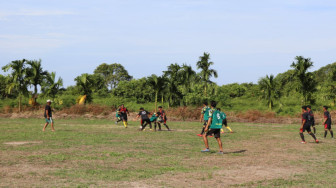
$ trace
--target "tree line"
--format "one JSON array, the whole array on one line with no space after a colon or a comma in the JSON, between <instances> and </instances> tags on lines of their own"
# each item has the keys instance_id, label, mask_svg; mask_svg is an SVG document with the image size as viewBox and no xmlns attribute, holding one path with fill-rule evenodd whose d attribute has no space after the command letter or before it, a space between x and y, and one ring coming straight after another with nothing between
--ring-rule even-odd
<instances>
[{"instance_id":1,"label":"tree line","mask_svg":"<svg viewBox=\"0 0 336 188\"><path fill-rule=\"evenodd\" d=\"M71 96L79 96L86 95L86 103L92 103L96 99L121 98L124 100L133 101L139 104L154 102L156 108L158 103L167 103L168 107L175 106L182 106L199 105L205 100L214 100L219 101L219 105L228 107L229 108L239 104L250 103L251 99L263 104L272 111L275 107L280 111L284 106L291 105L289 100L295 98L295 104L315 104L316 102L329 101L334 105L336 97L336 63L330 64L313 73L308 71L313 65L312 59L299 56L295 57L294 61L290 66L291 69L276 76L272 75L267 75L261 78L256 84L252 83L235 83L220 86L213 82L211 78L217 78L218 74L217 70L212 68L214 63L211 60L209 53L203 53L196 63L197 70L194 70L191 65L174 63L168 66L166 70L160 76L155 74L135 80L122 65L117 63L109 64L104 63L100 65L94 70L93 74L84 74L77 76L74 80L76 85L63 88L62 78L56 79L56 73L43 70L40 60L16 60L9 63L2 68L8 75L0 75L0 93L2 99L17 99L19 109L21 111L22 97L30 97L36 103L39 96L44 97L48 97L60 103L66 103L66 98L62 97L66 95ZM38 87L40 87L40 93L38 93ZM27 88L33 88L32 92Z\"/></svg>"}]
</instances>

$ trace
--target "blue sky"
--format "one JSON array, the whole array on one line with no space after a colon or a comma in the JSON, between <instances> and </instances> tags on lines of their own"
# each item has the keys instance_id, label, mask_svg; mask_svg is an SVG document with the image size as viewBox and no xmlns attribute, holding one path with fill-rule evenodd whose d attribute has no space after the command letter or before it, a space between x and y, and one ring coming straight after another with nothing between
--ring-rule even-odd
<instances>
[{"instance_id":1,"label":"blue sky","mask_svg":"<svg viewBox=\"0 0 336 188\"><path fill-rule=\"evenodd\" d=\"M2 66L15 59L42 59L43 68L49 71L54 71L63 78L65 86L73 85L75 77L83 73L91 73L100 63L120 63L137 79L154 73L160 75L170 63L186 63L194 67L199 57L205 52L209 52L219 74L219 78L212 80L220 84L250 82L257 82L259 78L269 74L275 74L287 71L295 56L300 55L311 58L315 65L314 70L336 61L336 1L332 0L254 0L237 0L233 1L221 0L122 0L118 1L110 0L97 0L93 1L85 0L16 0L6 1L2 0L0 4L0 65Z\"/></svg>"}]
</instances>

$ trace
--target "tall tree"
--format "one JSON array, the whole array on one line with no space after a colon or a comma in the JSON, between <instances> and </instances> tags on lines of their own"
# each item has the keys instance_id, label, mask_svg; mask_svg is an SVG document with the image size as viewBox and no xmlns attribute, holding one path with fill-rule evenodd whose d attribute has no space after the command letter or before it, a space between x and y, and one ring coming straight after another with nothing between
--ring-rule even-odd
<instances>
[{"instance_id":1,"label":"tall tree","mask_svg":"<svg viewBox=\"0 0 336 188\"><path fill-rule=\"evenodd\" d=\"M63 81L61 77L59 77L56 81L56 74L55 72L51 72L50 74L48 73L45 80L42 82L41 87L42 95L45 96L50 97L54 100L57 94L60 90L63 85Z\"/></svg>"},{"instance_id":2,"label":"tall tree","mask_svg":"<svg viewBox=\"0 0 336 188\"><path fill-rule=\"evenodd\" d=\"M28 74L28 78L31 85L33 85L34 89L34 93L33 95L34 101L36 104L37 96L38 85L42 86L41 85L45 79L47 79L48 72L47 71L43 71L41 64L41 60L33 60L31 61L27 61L27 64L30 65L27 72Z\"/></svg>"},{"instance_id":3,"label":"tall tree","mask_svg":"<svg viewBox=\"0 0 336 188\"><path fill-rule=\"evenodd\" d=\"M157 108L158 96L160 92L162 93L165 87L165 83L166 81L164 77L158 76L154 74L153 74L149 77L148 78L148 82L154 90L155 92L155 111L157 111Z\"/></svg>"},{"instance_id":4,"label":"tall tree","mask_svg":"<svg viewBox=\"0 0 336 188\"><path fill-rule=\"evenodd\" d=\"M183 84L185 89L187 93L190 92L191 87L192 83L194 83L197 77L196 78L196 73L192 68L191 66L184 64L183 64L181 68L181 74L182 84Z\"/></svg>"},{"instance_id":5,"label":"tall tree","mask_svg":"<svg viewBox=\"0 0 336 188\"><path fill-rule=\"evenodd\" d=\"M169 66L167 71L164 71L164 76L167 80L167 90L169 101L168 99L169 105L176 105L179 101L177 100L181 99L182 94L181 93L178 89L178 85L180 85L181 81L181 73L180 75L181 66L176 63L174 64L172 64Z\"/></svg>"},{"instance_id":6,"label":"tall tree","mask_svg":"<svg viewBox=\"0 0 336 188\"><path fill-rule=\"evenodd\" d=\"M27 96L28 94L27 85L28 87L29 81L27 78L27 74L26 61L25 59L21 60L16 60L2 67L2 69L6 72L10 70L11 68L12 72L10 74L10 82L8 85L7 92L10 93L14 89L18 91L19 105L19 112L21 112L22 98L23 96Z\"/></svg>"},{"instance_id":7,"label":"tall tree","mask_svg":"<svg viewBox=\"0 0 336 188\"><path fill-rule=\"evenodd\" d=\"M303 104L306 104L309 100L309 102L313 102L312 98L312 94L316 91L316 86L317 84L314 78L314 74L313 74L307 70L313 67L313 63L310 58L305 58L301 56L296 56L295 59L296 61L291 64L291 66L294 70L294 75L293 73L294 78L299 82L297 90L300 92L303 97Z\"/></svg>"},{"instance_id":8,"label":"tall tree","mask_svg":"<svg viewBox=\"0 0 336 188\"><path fill-rule=\"evenodd\" d=\"M199 60L196 65L197 65L197 69L201 69L200 76L201 74L201 80L203 84L204 88L204 93L207 98L207 94L208 84L212 82L211 81L210 78L213 77L217 78L218 76L217 71L213 69L210 68L210 66L214 64L214 63L210 61L210 54L204 52L203 56L201 56L200 55Z\"/></svg>"},{"instance_id":9,"label":"tall tree","mask_svg":"<svg viewBox=\"0 0 336 188\"><path fill-rule=\"evenodd\" d=\"M277 83L275 79L274 80L274 75L269 75L271 76L266 75L266 77L260 79L258 83L261 90L264 95L264 96L267 100L267 103L271 111L274 105L274 100L278 98L279 94L279 93L277 90Z\"/></svg>"},{"instance_id":10,"label":"tall tree","mask_svg":"<svg viewBox=\"0 0 336 188\"><path fill-rule=\"evenodd\" d=\"M94 70L95 75L96 74L101 74L104 78L106 86L112 90L113 89L117 86L120 81L128 81L132 79L132 76L129 75L127 70L120 64L116 63L112 64L108 64L104 63L100 65Z\"/></svg>"}]
</instances>

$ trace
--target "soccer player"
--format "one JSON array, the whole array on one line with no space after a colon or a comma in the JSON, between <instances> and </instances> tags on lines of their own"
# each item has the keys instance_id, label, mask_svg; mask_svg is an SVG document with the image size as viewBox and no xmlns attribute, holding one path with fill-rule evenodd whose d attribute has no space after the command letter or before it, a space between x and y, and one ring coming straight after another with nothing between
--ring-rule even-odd
<instances>
[{"instance_id":1,"label":"soccer player","mask_svg":"<svg viewBox=\"0 0 336 188\"><path fill-rule=\"evenodd\" d=\"M121 115L118 110L120 107L121 106L119 106L116 112L116 116L117 122L116 120L115 124L118 124L118 122L122 121L121 116Z\"/></svg>"},{"instance_id":2,"label":"soccer player","mask_svg":"<svg viewBox=\"0 0 336 188\"><path fill-rule=\"evenodd\" d=\"M208 106L208 102L206 101L203 102L203 107L201 112L200 121L202 124L203 122L203 127L201 133L196 136L198 136L203 137L204 131L206 126L208 122L209 116L209 112L210 108Z\"/></svg>"},{"instance_id":3,"label":"soccer player","mask_svg":"<svg viewBox=\"0 0 336 188\"><path fill-rule=\"evenodd\" d=\"M215 137L218 143L219 147L220 150L218 154L223 154L222 142L220 138L220 129L222 128L222 124L223 120L219 110L216 110L216 105L217 105L215 101L212 101L211 104L211 109L209 112L209 117L207 126L205 128L205 133L203 134L203 138L206 149L202 150L202 152L210 152L207 136L214 134Z\"/></svg>"},{"instance_id":4,"label":"soccer player","mask_svg":"<svg viewBox=\"0 0 336 188\"><path fill-rule=\"evenodd\" d=\"M156 131L157 123L158 116L155 112L150 119L150 122L153 123L154 123L154 131ZM161 125L159 123L158 126L159 124L159 129L161 129Z\"/></svg>"},{"instance_id":5,"label":"soccer player","mask_svg":"<svg viewBox=\"0 0 336 188\"><path fill-rule=\"evenodd\" d=\"M327 106L323 106L324 114L324 119L323 124L325 129L324 138L326 138L328 130L329 130L330 133L332 138L333 138L333 131L331 129L331 116L328 110L328 107Z\"/></svg>"},{"instance_id":6,"label":"soccer player","mask_svg":"<svg viewBox=\"0 0 336 188\"><path fill-rule=\"evenodd\" d=\"M123 103L119 109L118 110L119 115L120 113L121 119L122 120L125 127L126 129L128 125L127 119L127 115L129 115L129 111L128 110L124 105Z\"/></svg>"},{"instance_id":7,"label":"soccer player","mask_svg":"<svg viewBox=\"0 0 336 188\"><path fill-rule=\"evenodd\" d=\"M138 113L137 118L141 117L141 130L142 132L149 123L150 127L150 130L152 130L152 125L150 120L148 116L151 114L147 111L143 109L145 108L140 108L140 112Z\"/></svg>"},{"instance_id":8,"label":"soccer player","mask_svg":"<svg viewBox=\"0 0 336 188\"><path fill-rule=\"evenodd\" d=\"M313 111L312 112L311 107L309 104L307 107L307 112L309 113L308 120L310 123L313 129L314 134L316 134L315 121Z\"/></svg>"},{"instance_id":9,"label":"soccer player","mask_svg":"<svg viewBox=\"0 0 336 188\"><path fill-rule=\"evenodd\" d=\"M51 101L52 102L51 100L47 100L47 103L45 107L44 114L45 120L46 122L44 128L43 126L43 130L44 132L49 123L51 124L51 128L53 132L55 131L54 127L54 123L52 117Z\"/></svg>"},{"instance_id":10,"label":"soccer player","mask_svg":"<svg viewBox=\"0 0 336 188\"><path fill-rule=\"evenodd\" d=\"M232 129L227 125L227 118L226 114L222 111L221 110L220 108L217 108L218 112L219 110L221 115L223 119L223 120L222 124L231 132L229 133L233 133ZM221 131L222 135L224 133L224 129L222 127Z\"/></svg>"},{"instance_id":11,"label":"soccer player","mask_svg":"<svg viewBox=\"0 0 336 188\"><path fill-rule=\"evenodd\" d=\"M319 142L316 138L315 136L311 131L311 125L309 121L308 120L309 113L307 111L307 106L302 106L302 123L300 129L300 136L302 140L301 144L306 144L304 137L303 132L307 131L314 139L316 143L320 143Z\"/></svg>"},{"instance_id":12,"label":"soccer player","mask_svg":"<svg viewBox=\"0 0 336 188\"><path fill-rule=\"evenodd\" d=\"M162 107L163 106L160 106L158 107L159 111L157 112L158 116L159 131L161 131L160 124L163 123L168 130L169 132L170 130L170 129L167 124L166 125L167 119L166 114Z\"/></svg>"}]
</instances>

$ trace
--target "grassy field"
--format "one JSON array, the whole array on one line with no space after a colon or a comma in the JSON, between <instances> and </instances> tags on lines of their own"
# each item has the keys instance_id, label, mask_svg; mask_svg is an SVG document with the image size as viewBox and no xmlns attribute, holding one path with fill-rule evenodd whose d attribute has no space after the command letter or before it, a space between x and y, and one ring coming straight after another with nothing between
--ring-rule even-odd
<instances>
[{"instance_id":1,"label":"grassy field","mask_svg":"<svg viewBox=\"0 0 336 188\"><path fill-rule=\"evenodd\" d=\"M194 122L170 122L170 127L175 131L149 132L138 132L139 122L130 122L129 128L125 129L120 125L116 125L110 120L86 120L82 119L68 120L56 120L56 132L51 132L49 126L46 132L42 132L43 120L39 119L0 119L0 187L127 187L240 187L333 187L336 183L336 140L322 138L322 126L318 127L318 137L322 143L315 144L310 136L306 135L307 144L300 144L300 139L298 133L298 125L256 124L232 123L231 127L236 132L232 134L227 133L223 135L222 140L224 144L224 155L217 155L218 148L217 144L213 138L209 138L212 152L207 154L199 152L204 148L202 139L196 136L201 128L200 123Z\"/></svg>"}]
</instances>

